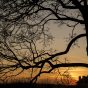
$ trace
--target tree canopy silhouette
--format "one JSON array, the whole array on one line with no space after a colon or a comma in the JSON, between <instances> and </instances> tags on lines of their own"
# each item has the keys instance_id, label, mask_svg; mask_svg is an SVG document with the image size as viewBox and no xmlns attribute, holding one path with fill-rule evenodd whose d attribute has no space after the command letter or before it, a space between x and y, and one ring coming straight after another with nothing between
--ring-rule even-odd
<instances>
[{"instance_id":1,"label":"tree canopy silhouette","mask_svg":"<svg viewBox=\"0 0 88 88\"><path fill-rule=\"evenodd\" d=\"M52 71L53 69L61 67L65 67L80 66L88 67L88 64L84 63L53 63L58 61L52 59L55 58L55 57L63 55L68 53L73 43L78 39L84 37L86 37L86 42L87 46L86 47L86 52L88 56L88 1L86 0L1 0L0 3L0 75L2 79L5 79L7 75L9 78L9 74L7 73L17 71L18 73L13 75L17 75L24 71L26 69L30 69L33 74L33 69L39 68L38 74L32 79L32 81L36 80L36 79L40 74L44 73L48 73ZM46 41L50 41L54 38L49 33L45 26L48 22L53 22L54 20L57 24L62 25L66 24L68 27L72 27L71 41L68 44L65 50L61 52L53 53L50 51L42 50L38 50L37 48L38 44L37 43L38 41L42 41L44 45L48 42ZM76 26L82 24L85 28L85 33L81 34L79 34L74 37L74 31ZM45 71L45 70L42 69L44 68L47 63L49 68L49 69ZM28 52L22 55L22 53L23 51ZM16 70L21 69L18 71ZM20 53L21 51L21 55Z\"/></svg>"}]
</instances>

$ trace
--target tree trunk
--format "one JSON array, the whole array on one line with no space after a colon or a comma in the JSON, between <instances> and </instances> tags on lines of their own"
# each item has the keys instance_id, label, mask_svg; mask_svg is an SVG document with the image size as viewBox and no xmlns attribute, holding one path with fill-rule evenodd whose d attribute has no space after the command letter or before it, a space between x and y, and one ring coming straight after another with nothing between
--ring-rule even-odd
<instances>
[{"instance_id":1,"label":"tree trunk","mask_svg":"<svg viewBox=\"0 0 88 88\"><path fill-rule=\"evenodd\" d=\"M88 9L85 7L81 10L81 14L82 13L85 24L86 36L87 48L86 46L87 57L88 55Z\"/></svg>"},{"instance_id":2,"label":"tree trunk","mask_svg":"<svg viewBox=\"0 0 88 88\"><path fill-rule=\"evenodd\" d=\"M85 29L86 29L86 41L87 41L87 47L86 47L87 56L88 56L88 22L85 24ZM88 21L88 20L87 20Z\"/></svg>"}]
</instances>

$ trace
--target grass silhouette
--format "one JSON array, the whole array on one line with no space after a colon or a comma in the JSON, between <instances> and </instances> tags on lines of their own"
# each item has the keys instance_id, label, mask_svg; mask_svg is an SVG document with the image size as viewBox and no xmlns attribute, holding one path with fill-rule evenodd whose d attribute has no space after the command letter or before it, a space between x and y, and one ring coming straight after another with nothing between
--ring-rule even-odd
<instances>
[{"instance_id":1,"label":"grass silhouette","mask_svg":"<svg viewBox=\"0 0 88 88\"><path fill-rule=\"evenodd\" d=\"M53 84L36 84L24 83L18 82L16 83L10 83L0 84L0 88L76 88L76 86L71 86L63 85L57 84L59 85Z\"/></svg>"}]
</instances>

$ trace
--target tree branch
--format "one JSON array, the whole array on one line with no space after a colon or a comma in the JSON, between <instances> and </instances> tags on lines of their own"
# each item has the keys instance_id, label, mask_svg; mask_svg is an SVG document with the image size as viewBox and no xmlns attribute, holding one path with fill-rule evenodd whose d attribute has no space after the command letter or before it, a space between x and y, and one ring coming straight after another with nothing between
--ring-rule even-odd
<instances>
[{"instance_id":1,"label":"tree branch","mask_svg":"<svg viewBox=\"0 0 88 88\"><path fill-rule=\"evenodd\" d=\"M48 58L46 58L46 59L39 62L35 62L38 64L49 61L49 60L53 60L51 59L57 56L63 55L68 53L73 43L78 39L82 37L85 37L87 35L85 34L81 34L77 36L71 40L67 47L65 51L57 53L52 55Z\"/></svg>"},{"instance_id":2,"label":"tree branch","mask_svg":"<svg viewBox=\"0 0 88 88\"><path fill-rule=\"evenodd\" d=\"M79 9L75 6L68 6L65 4L64 3L62 0L57 0L57 2L61 4L63 8L70 9ZM70 2L71 2L71 1L70 0Z\"/></svg>"},{"instance_id":3,"label":"tree branch","mask_svg":"<svg viewBox=\"0 0 88 88\"><path fill-rule=\"evenodd\" d=\"M61 18L57 13L50 8L46 8L40 5L37 5L43 9L40 10L47 10L52 12L53 14L54 15L55 15L58 20L68 21L66 20L70 21L79 22L80 24L84 24L84 20L82 20L70 17L66 16Z\"/></svg>"},{"instance_id":4,"label":"tree branch","mask_svg":"<svg viewBox=\"0 0 88 88\"><path fill-rule=\"evenodd\" d=\"M52 66L52 68L56 68L63 67L88 67L88 64L86 63L63 63L61 64L57 64Z\"/></svg>"}]
</instances>

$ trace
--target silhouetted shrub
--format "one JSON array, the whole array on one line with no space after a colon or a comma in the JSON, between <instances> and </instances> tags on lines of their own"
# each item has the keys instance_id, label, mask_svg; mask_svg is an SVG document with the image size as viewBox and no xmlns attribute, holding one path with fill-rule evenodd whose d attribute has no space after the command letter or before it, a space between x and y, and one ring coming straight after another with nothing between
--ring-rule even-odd
<instances>
[{"instance_id":1,"label":"silhouetted shrub","mask_svg":"<svg viewBox=\"0 0 88 88\"><path fill-rule=\"evenodd\" d=\"M77 87L80 88L88 88L88 76L83 76L81 77L80 75L78 82L77 83Z\"/></svg>"}]
</instances>

